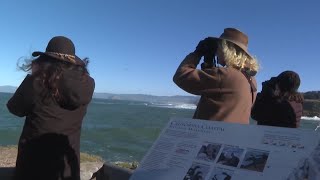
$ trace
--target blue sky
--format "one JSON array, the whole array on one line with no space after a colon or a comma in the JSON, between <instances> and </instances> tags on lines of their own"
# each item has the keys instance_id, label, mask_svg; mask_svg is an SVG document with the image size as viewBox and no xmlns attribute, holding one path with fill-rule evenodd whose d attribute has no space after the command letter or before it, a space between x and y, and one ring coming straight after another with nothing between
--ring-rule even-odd
<instances>
[{"instance_id":1,"label":"blue sky","mask_svg":"<svg viewBox=\"0 0 320 180\"><path fill-rule=\"evenodd\" d=\"M76 52L81 58L89 57L91 61L89 69L96 82L96 92L123 93L162 95L187 95L187 93L177 87L172 81L172 77L179 64L188 53L193 51L200 40L210 36L219 36L225 27L235 27L246 33L249 37L249 51L258 58L261 65L261 70L257 75L258 89L261 90L261 82L286 70L293 70L299 73L302 81L300 91L320 90L319 72L320 62L319 58L320 46L320 1L281 1L277 0L261 1L225 1L221 0L187 1L162 0L155 1L145 0L125 1L121 0L113 1L93 0L89 1L81 0L59 0L51 1L31 0L27 1L9 0L2 0L0 4L0 52L1 56L0 77L0 85L9 85L18 86L26 74L17 70L15 65L20 57L29 57L33 51L44 51L48 42L53 36L64 35L72 39L76 46Z\"/></svg>"}]
</instances>

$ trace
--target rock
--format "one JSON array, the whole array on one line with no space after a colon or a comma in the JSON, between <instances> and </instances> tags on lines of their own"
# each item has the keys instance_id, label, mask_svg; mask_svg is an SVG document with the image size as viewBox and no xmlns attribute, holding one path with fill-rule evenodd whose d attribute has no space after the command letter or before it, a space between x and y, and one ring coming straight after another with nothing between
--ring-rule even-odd
<instances>
[{"instance_id":1,"label":"rock","mask_svg":"<svg viewBox=\"0 0 320 180\"><path fill-rule=\"evenodd\" d=\"M80 164L80 172L81 180L88 180L92 177L93 173L97 172L103 165L103 162L85 162Z\"/></svg>"},{"instance_id":2,"label":"rock","mask_svg":"<svg viewBox=\"0 0 320 180\"><path fill-rule=\"evenodd\" d=\"M126 168L120 167L116 165L109 163L104 163L103 167L102 167L96 172L94 174L92 178L92 180L129 180L129 179L133 172L134 171Z\"/></svg>"}]
</instances>

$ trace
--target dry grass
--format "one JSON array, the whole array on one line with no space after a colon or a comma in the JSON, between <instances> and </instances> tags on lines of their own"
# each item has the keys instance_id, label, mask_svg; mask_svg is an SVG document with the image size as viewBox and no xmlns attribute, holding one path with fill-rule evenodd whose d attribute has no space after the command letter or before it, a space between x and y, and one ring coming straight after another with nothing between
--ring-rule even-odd
<instances>
[{"instance_id":1,"label":"dry grass","mask_svg":"<svg viewBox=\"0 0 320 180\"><path fill-rule=\"evenodd\" d=\"M129 169L134 170L139 166L139 163L137 162L115 162L114 164L120 167Z\"/></svg>"},{"instance_id":2,"label":"dry grass","mask_svg":"<svg viewBox=\"0 0 320 180\"><path fill-rule=\"evenodd\" d=\"M17 152L17 146L0 146L0 167L15 167ZM92 155L85 153L80 152L80 163L83 165L89 163L97 163L101 166L103 166L99 164L103 164L105 162L104 161L100 156ZM137 162L116 162L112 164L114 164L120 167L129 169L133 170L137 168L139 163Z\"/></svg>"}]
</instances>

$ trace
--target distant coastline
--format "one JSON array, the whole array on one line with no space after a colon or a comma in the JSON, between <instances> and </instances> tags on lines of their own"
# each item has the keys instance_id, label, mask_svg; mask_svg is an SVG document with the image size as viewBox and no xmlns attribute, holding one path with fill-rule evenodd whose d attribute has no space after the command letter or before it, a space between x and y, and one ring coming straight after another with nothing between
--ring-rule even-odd
<instances>
[{"instance_id":1,"label":"distant coastline","mask_svg":"<svg viewBox=\"0 0 320 180\"><path fill-rule=\"evenodd\" d=\"M183 96L179 95L173 96L158 96L142 94L123 94L103 93L94 93L93 98L102 99L118 100L133 101L143 102L150 103L151 106L155 104L158 106L162 105L168 108L177 108L194 109L199 101L199 96ZM320 117L320 91L309 91L304 93L303 94L305 99L304 104L304 109L303 116L309 117L313 117L315 116ZM0 92L9 93L14 93L17 87L11 86L0 86Z\"/></svg>"}]
</instances>

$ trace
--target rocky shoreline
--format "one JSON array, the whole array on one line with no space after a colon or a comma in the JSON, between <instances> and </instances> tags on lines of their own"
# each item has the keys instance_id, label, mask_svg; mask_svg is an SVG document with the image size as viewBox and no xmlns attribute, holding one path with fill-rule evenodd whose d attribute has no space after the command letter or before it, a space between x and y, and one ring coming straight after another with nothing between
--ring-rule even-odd
<instances>
[{"instance_id":1,"label":"rocky shoreline","mask_svg":"<svg viewBox=\"0 0 320 180\"><path fill-rule=\"evenodd\" d=\"M303 114L304 116L313 117L315 116L320 117L320 100L305 99L303 106Z\"/></svg>"}]
</instances>

